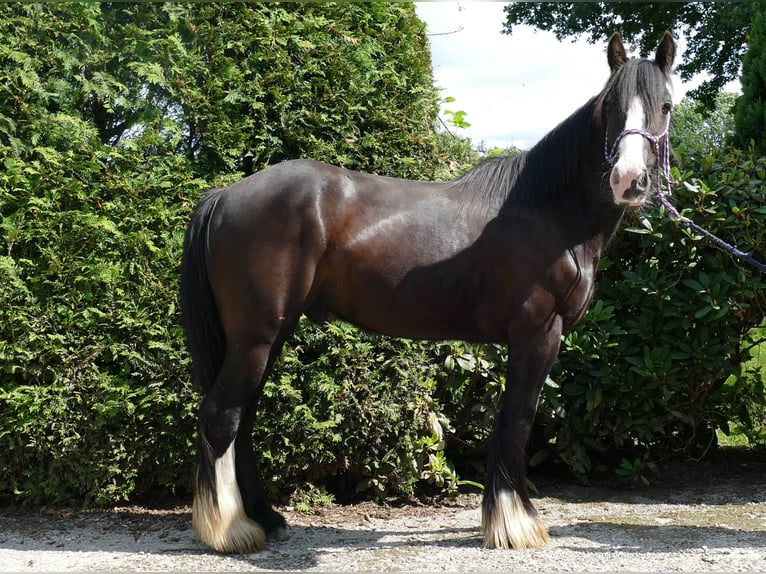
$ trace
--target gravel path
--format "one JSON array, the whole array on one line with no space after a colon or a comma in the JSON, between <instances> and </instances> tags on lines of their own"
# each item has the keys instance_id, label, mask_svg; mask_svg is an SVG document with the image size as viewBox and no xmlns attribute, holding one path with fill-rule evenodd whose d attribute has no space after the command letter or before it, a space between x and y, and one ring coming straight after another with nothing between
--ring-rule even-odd
<instances>
[{"instance_id":1,"label":"gravel path","mask_svg":"<svg viewBox=\"0 0 766 574\"><path fill-rule=\"evenodd\" d=\"M766 571L766 475L760 473L675 488L657 486L633 490L549 484L535 502L552 536L550 547L532 551L481 550L479 496L467 494L442 505L379 506L371 503L349 506L333 505L310 517L282 507L290 525L290 540L272 543L263 553L241 556L221 556L199 545L190 528L190 512L187 506L164 511L133 507L94 512L47 512L0 509L0 571L102 571L106 570L183 571L391 571L498 571Z\"/></svg>"}]
</instances>

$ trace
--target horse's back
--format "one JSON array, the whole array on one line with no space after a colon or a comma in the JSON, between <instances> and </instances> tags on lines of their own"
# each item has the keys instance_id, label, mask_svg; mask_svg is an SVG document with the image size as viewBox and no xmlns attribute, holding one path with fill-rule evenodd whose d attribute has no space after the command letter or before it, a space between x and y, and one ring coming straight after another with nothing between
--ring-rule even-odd
<instances>
[{"instance_id":1,"label":"horse's back","mask_svg":"<svg viewBox=\"0 0 766 574\"><path fill-rule=\"evenodd\" d=\"M354 171L309 159L298 159L281 162L255 173L223 189L223 209L226 213L227 227L238 219L246 219L249 226L256 219L264 220L282 215L283 217L305 215L307 210L321 210L322 217L328 220L334 216L342 216L350 209L363 208L360 204L365 203L367 209L376 209L386 204L402 203L402 198L415 192L416 188L436 185L425 182L417 182L386 177Z\"/></svg>"},{"instance_id":2,"label":"horse's back","mask_svg":"<svg viewBox=\"0 0 766 574\"><path fill-rule=\"evenodd\" d=\"M226 212L227 226L241 218L246 218L250 224L255 217L266 219L277 215L280 211L284 214L301 208L302 204L313 199L311 197L338 179L340 169L317 161L309 160L292 160L277 164L257 172L222 189L222 209Z\"/></svg>"},{"instance_id":3,"label":"horse's back","mask_svg":"<svg viewBox=\"0 0 766 574\"><path fill-rule=\"evenodd\" d=\"M358 172L312 160L302 159L283 162L265 169L225 188L210 228L216 242L228 243L274 242L284 247L298 243L308 247L310 242L325 249L342 250L360 249L377 242L389 255L392 249L412 253L415 245L425 242L440 243L431 246L430 253L437 257L464 247L470 233L459 234L461 225L458 221L460 206L455 194L449 193L451 184L405 180Z\"/></svg>"},{"instance_id":4,"label":"horse's back","mask_svg":"<svg viewBox=\"0 0 766 574\"><path fill-rule=\"evenodd\" d=\"M471 210L462 210L461 193L453 184L404 180L352 171L311 160L293 160L270 167L224 189L211 226L210 266L216 271L218 298L224 300L234 320L261 307L272 308L279 302L279 314L305 313L317 317L334 314L373 330L404 336L433 338L429 328L446 320L464 322L462 304L479 297L474 266L482 260L465 255L483 231L485 222L474 220Z\"/></svg>"}]
</instances>

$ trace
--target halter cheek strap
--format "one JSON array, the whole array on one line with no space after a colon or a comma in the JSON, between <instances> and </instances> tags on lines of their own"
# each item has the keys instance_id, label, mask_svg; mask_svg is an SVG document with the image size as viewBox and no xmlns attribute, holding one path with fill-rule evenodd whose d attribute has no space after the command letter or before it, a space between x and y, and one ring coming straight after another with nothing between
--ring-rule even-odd
<instances>
[{"instance_id":1,"label":"halter cheek strap","mask_svg":"<svg viewBox=\"0 0 766 574\"><path fill-rule=\"evenodd\" d=\"M627 129L622 131L615 139L610 150L609 145L609 137L608 126L606 130L604 146L605 158L609 164L613 164L616 156L618 147L623 138L628 135L640 135L652 143L658 163L658 167L662 170L669 194L671 188L670 169L669 134L669 129L671 117L670 110L666 115L665 125L663 130L660 134L656 135L642 129ZM662 153L660 153L660 142L665 140L665 144Z\"/></svg>"}]
</instances>

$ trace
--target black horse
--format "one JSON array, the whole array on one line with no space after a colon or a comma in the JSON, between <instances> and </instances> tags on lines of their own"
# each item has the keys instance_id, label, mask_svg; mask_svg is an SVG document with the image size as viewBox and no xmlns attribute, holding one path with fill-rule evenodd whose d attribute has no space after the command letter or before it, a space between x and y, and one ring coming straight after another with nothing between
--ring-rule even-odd
<instances>
[{"instance_id":1,"label":"black horse","mask_svg":"<svg viewBox=\"0 0 766 574\"><path fill-rule=\"evenodd\" d=\"M308 160L289 161L268 168L226 188L210 191L195 209L186 234L181 271L183 321L196 379L206 394L199 410L199 455L192 525L200 540L218 551L244 553L264 549L267 535L285 536L285 519L272 509L260 484L253 450L252 429L263 382L302 313L317 321L336 316L370 330L398 337L508 343L507 386L492 438L483 502L482 529L486 548L542 547L549 539L526 490L526 447L541 387L559 350L561 337L583 317L592 299L597 264L627 207L641 205L652 187L648 171L658 163L648 137L662 133L671 112L670 72L676 51L672 36L666 32L652 60L627 59L620 35L610 38L607 52L611 74L604 89L523 155L490 159L454 181L436 183L401 180L364 174Z\"/></svg>"}]
</instances>

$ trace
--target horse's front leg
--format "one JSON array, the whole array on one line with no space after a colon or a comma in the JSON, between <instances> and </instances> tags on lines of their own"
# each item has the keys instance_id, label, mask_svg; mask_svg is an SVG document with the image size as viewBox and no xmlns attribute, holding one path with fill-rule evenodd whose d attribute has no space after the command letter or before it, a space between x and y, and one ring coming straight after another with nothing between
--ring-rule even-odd
<instances>
[{"instance_id":1,"label":"horse's front leg","mask_svg":"<svg viewBox=\"0 0 766 574\"><path fill-rule=\"evenodd\" d=\"M511 341L505 392L501 408L497 416L490 446L489 462L482 507L482 530L485 548L513 549L537 548L549 543L549 537L530 499L526 485L527 458L525 449L531 431L541 389L559 350L562 328L561 318L553 314L545 324L528 333L526 338L513 337Z\"/></svg>"}]
</instances>

